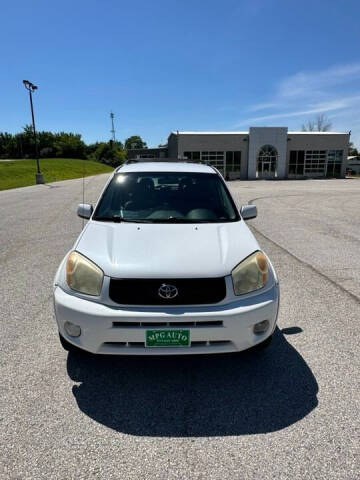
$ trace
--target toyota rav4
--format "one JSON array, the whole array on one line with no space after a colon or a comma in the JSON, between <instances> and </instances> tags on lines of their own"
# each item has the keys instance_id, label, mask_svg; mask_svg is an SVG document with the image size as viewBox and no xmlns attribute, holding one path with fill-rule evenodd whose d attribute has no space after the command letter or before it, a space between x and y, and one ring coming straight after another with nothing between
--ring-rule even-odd
<instances>
[{"instance_id":1,"label":"toyota rav4","mask_svg":"<svg viewBox=\"0 0 360 480\"><path fill-rule=\"evenodd\" d=\"M109 179L94 210L90 204L78 205L78 216L89 220L72 248L60 265L54 280L54 307L61 343L66 350L83 350L98 354L158 355L238 352L254 346L266 346L269 342L276 325L279 303L279 286L275 271L268 257L261 249L244 220L256 217L256 205L247 205L238 210L223 178L213 167L202 164L179 162L137 162L126 164L116 169Z\"/></svg>"}]
</instances>

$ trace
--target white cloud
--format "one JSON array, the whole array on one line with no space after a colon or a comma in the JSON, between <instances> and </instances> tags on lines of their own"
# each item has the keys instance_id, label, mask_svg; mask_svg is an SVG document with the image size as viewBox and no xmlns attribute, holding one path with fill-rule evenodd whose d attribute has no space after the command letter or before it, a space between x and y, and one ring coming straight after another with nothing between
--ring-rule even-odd
<instances>
[{"instance_id":1,"label":"white cloud","mask_svg":"<svg viewBox=\"0 0 360 480\"><path fill-rule=\"evenodd\" d=\"M321 71L309 72L300 72L286 78L280 83L278 90L278 96L283 98L306 97L316 94L326 94L325 89L347 83L360 78L360 62L347 65L339 66L334 66Z\"/></svg>"},{"instance_id":2,"label":"white cloud","mask_svg":"<svg viewBox=\"0 0 360 480\"><path fill-rule=\"evenodd\" d=\"M334 130L348 131L352 128L354 143L360 143L360 128L358 122L360 107L360 93L359 89L360 69L360 62L344 65L336 65L320 71L300 72L282 79L275 88L273 96L261 103L254 104L247 107L247 112L260 112L267 109L269 114L239 120L232 128L236 128L245 125L257 125L260 121L264 125L273 125L278 120L284 125L288 125L294 128L300 128L301 124L321 113L326 113L333 123Z\"/></svg>"},{"instance_id":3,"label":"white cloud","mask_svg":"<svg viewBox=\"0 0 360 480\"><path fill-rule=\"evenodd\" d=\"M273 120L277 119L295 117L300 117L306 115L320 113L328 111L333 110L333 108L327 108L329 109L321 108L312 108L314 109L289 111L280 113L267 115L263 116L246 119L238 123L238 125L242 125L246 124L257 123L263 121ZM337 108L343 108L342 106Z\"/></svg>"},{"instance_id":4,"label":"white cloud","mask_svg":"<svg viewBox=\"0 0 360 480\"><path fill-rule=\"evenodd\" d=\"M278 106L278 104L273 102L266 102L262 103L256 104L250 106L248 109L248 111L254 111L252 112L264 110L266 109L279 107Z\"/></svg>"},{"instance_id":5,"label":"white cloud","mask_svg":"<svg viewBox=\"0 0 360 480\"><path fill-rule=\"evenodd\" d=\"M296 117L300 117L305 115L309 115L334 111L347 108L356 104L360 105L360 95L355 95L357 96L353 96L335 100L322 103L312 104L308 106L311 108L305 109L298 109L291 111L286 111L268 115L250 118L243 120L237 124L240 125L252 123L256 123L260 121L265 121L284 118Z\"/></svg>"}]
</instances>

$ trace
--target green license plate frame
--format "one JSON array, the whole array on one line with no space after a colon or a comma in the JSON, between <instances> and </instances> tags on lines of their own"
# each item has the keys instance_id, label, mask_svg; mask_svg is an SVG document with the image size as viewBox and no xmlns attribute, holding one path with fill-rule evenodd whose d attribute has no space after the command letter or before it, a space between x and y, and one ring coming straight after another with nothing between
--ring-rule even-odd
<instances>
[{"instance_id":1,"label":"green license plate frame","mask_svg":"<svg viewBox=\"0 0 360 480\"><path fill-rule=\"evenodd\" d=\"M150 330L146 330L145 335L145 346L150 348L169 347L190 347L190 330L186 329L168 329L164 330L158 329L154 329Z\"/></svg>"}]
</instances>

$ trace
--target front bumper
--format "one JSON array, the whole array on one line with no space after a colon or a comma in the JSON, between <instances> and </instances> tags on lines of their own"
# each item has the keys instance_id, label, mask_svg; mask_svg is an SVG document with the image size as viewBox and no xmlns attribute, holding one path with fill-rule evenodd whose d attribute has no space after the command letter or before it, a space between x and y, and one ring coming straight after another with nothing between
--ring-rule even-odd
<instances>
[{"instance_id":1,"label":"front bumper","mask_svg":"<svg viewBox=\"0 0 360 480\"><path fill-rule=\"evenodd\" d=\"M84 350L98 354L143 355L169 355L221 353L242 351L262 342L273 333L276 325L279 303L279 286L275 282L273 287L265 291L228 304L209 307L150 307L146 308L112 307L92 302L67 293L57 285L54 290L54 306L59 332L67 341ZM169 347L149 348L145 347L145 330L157 328L163 329L184 328L190 330L191 347ZM81 335L76 338L71 337L64 331L64 324L67 320L81 327ZM253 325L267 319L270 323L269 329L264 334L253 334Z\"/></svg>"}]
</instances>

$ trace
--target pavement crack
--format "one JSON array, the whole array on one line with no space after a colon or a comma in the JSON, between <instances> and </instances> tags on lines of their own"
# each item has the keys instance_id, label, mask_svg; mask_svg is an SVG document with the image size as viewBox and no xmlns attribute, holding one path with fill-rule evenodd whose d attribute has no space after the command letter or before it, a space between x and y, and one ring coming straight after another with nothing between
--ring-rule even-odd
<instances>
[{"instance_id":1,"label":"pavement crack","mask_svg":"<svg viewBox=\"0 0 360 480\"><path fill-rule=\"evenodd\" d=\"M309 263L297 256L287 249L263 233L253 226L250 227L252 231L256 232L256 234L261 236L271 243L279 248L297 261L322 277L351 297L356 303L360 304L360 297L353 293L348 290L340 284L324 273Z\"/></svg>"},{"instance_id":2,"label":"pavement crack","mask_svg":"<svg viewBox=\"0 0 360 480\"><path fill-rule=\"evenodd\" d=\"M296 255L278 243L274 240L263 233L258 229L251 224L251 229L259 235L260 235L268 241L279 248L286 253L303 265L311 269L311 270L327 280L332 284L350 296L356 303L360 304L360 297L350 291L337 282L317 268L312 265ZM303 194L299 195L293 194L285 195L269 196L259 197L249 200L247 204L254 204L257 200L261 200L269 198L273 198L296 197L303 196Z\"/></svg>"}]
</instances>

